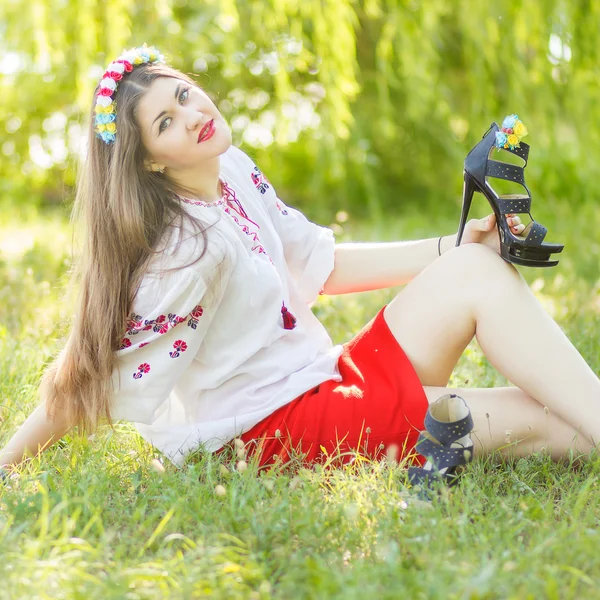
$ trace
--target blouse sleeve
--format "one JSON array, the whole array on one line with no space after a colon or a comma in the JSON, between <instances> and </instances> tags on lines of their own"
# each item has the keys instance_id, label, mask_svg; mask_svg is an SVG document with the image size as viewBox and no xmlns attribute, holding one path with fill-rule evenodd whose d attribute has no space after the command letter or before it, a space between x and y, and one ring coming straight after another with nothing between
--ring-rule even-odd
<instances>
[{"instance_id":1,"label":"blouse sleeve","mask_svg":"<svg viewBox=\"0 0 600 600\"><path fill-rule=\"evenodd\" d=\"M192 362L201 345L226 286L230 271L226 266L229 262L208 252L195 265L167 272L161 271L146 274L138 291L128 318L112 378L114 390L112 416L114 420L123 419L152 425L157 410L168 398L177 381ZM181 251L175 261L173 255L163 263L162 267L180 266Z\"/></svg>"},{"instance_id":2,"label":"blouse sleeve","mask_svg":"<svg viewBox=\"0 0 600 600\"><path fill-rule=\"evenodd\" d=\"M278 196L273 186L262 173L256 164L244 153L238 149L241 161L245 163L244 167L261 198L268 211L277 232L282 242L287 265L304 301L309 304L313 303L322 291L323 287L334 267L335 240L332 230L309 221L299 210L286 205Z\"/></svg>"}]
</instances>

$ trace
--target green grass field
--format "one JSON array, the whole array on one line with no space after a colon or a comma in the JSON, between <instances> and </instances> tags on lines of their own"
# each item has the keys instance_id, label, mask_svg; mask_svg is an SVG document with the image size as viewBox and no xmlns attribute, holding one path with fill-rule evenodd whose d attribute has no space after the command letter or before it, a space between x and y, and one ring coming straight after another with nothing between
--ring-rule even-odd
<instances>
[{"instance_id":1,"label":"green grass field","mask_svg":"<svg viewBox=\"0 0 600 600\"><path fill-rule=\"evenodd\" d=\"M354 599L421 598L479 599L600 598L600 459L592 458L581 468L554 464L545 454L501 464L494 460L478 460L468 467L460 486L428 505L413 502L403 469L394 464L359 461L344 470L302 470L296 474L257 474L252 463L244 473L235 470L236 459L195 454L181 470L163 460L164 469L154 460L161 456L135 434L132 426L121 422L113 435L106 427L87 439L72 434L22 467L20 474L0 490L0 599L95 598L104 600L150 598ZM43 366L59 345L70 309L61 296L70 257L71 234L64 216L31 217L26 220L7 214L0 231L0 447L35 407L37 385ZM564 203L552 208L534 206L534 216L550 228L549 239L567 244L558 268L521 270L545 308L556 319L597 373L600 369L600 210L588 205L569 208ZM341 240L386 240L431 237L455 231L456 221L442 214L414 213L391 218L382 226L348 220L335 226ZM349 339L397 290L321 298L315 309L337 343ZM457 386L482 387L507 384L472 342L457 366L450 383ZM526 323L520 323L516 333L526 334ZM217 485L224 487L224 496L214 492Z\"/></svg>"}]
</instances>

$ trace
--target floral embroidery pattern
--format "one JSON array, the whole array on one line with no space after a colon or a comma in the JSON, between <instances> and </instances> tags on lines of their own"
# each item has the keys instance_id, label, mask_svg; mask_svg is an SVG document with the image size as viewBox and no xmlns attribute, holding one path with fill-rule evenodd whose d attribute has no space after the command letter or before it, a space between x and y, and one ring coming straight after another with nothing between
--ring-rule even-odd
<instances>
[{"instance_id":1,"label":"floral embroidery pattern","mask_svg":"<svg viewBox=\"0 0 600 600\"><path fill-rule=\"evenodd\" d=\"M138 372L133 374L133 378L136 379L141 379L143 375L144 374L148 373L150 370L150 365L147 363L143 363L138 366Z\"/></svg>"},{"instance_id":2,"label":"floral embroidery pattern","mask_svg":"<svg viewBox=\"0 0 600 600\"><path fill-rule=\"evenodd\" d=\"M265 194L270 187L268 182L260 170L255 166L253 171L251 174L251 178L254 184L258 190L261 194Z\"/></svg>"},{"instance_id":3,"label":"floral embroidery pattern","mask_svg":"<svg viewBox=\"0 0 600 600\"><path fill-rule=\"evenodd\" d=\"M132 313L127 320L126 331L126 335L135 335L141 331L146 331L152 329L155 333L164 334L170 329L185 321L186 317L181 317L170 312L167 316L163 315L159 315L156 319L150 320L142 320L142 316Z\"/></svg>"},{"instance_id":4,"label":"floral embroidery pattern","mask_svg":"<svg viewBox=\"0 0 600 600\"><path fill-rule=\"evenodd\" d=\"M179 316L173 313L166 315L159 315L156 319L148 320L143 320L141 316L133 313L128 317L127 324L126 335L135 335L141 331L146 331L151 329L161 336L174 327L183 322L188 321L188 326L196 329L200 318L203 313L203 309L201 305L196 305L187 318ZM177 340L174 344L175 351L169 353L172 358L176 358L187 349L187 343L182 340ZM122 339L119 350L124 350L132 347L132 341L126 337ZM147 369L134 374L134 378L139 379L145 373L149 372L150 367L146 362L138 368L138 370L145 366ZM140 349L149 344L151 342L147 341L139 344Z\"/></svg>"},{"instance_id":5,"label":"floral embroidery pattern","mask_svg":"<svg viewBox=\"0 0 600 600\"><path fill-rule=\"evenodd\" d=\"M180 353L185 352L187 349L187 345L185 341L181 340L176 340L173 345L174 351L169 352L170 357L172 358L176 358L180 356Z\"/></svg>"},{"instance_id":6,"label":"floral embroidery pattern","mask_svg":"<svg viewBox=\"0 0 600 600\"><path fill-rule=\"evenodd\" d=\"M264 254L269 260L273 264L271 259L261 242L257 231L252 230L249 226L241 221L239 217L244 219L260 230L260 226L249 218L243 207L237 198L235 191L230 188L227 184L223 182L223 188L226 192L226 205L223 209L225 213L229 215L245 234L251 238L255 243L251 250L259 254Z\"/></svg>"},{"instance_id":7,"label":"floral embroidery pattern","mask_svg":"<svg viewBox=\"0 0 600 600\"><path fill-rule=\"evenodd\" d=\"M197 305L191 312L187 325L195 330L197 327L199 320L203 313L203 309L201 305Z\"/></svg>"}]
</instances>

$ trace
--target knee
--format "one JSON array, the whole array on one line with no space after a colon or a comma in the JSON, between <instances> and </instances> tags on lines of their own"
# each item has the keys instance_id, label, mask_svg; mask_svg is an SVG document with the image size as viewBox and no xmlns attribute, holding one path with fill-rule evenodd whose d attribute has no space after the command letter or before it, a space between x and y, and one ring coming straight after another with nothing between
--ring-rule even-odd
<instances>
[{"instance_id":1,"label":"knee","mask_svg":"<svg viewBox=\"0 0 600 600\"><path fill-rule=\"evenodd\" d=\"M469 243L452 249L444 254L444 258L447 258L447 262L453 264L454 268L468 272L502 273L519 274L514 266L506 261L494 250L487 246L477 243Z\"/></svg>"},{"instance_id":2,"label":"knee","mask_svg":"<svg viewBox=\"0 0 600 600\"><path fill-rule=\"evenodd\" d=\"M448 271L456 276L462 286L472 286L479 289L483 288L490 292L497 286L504 288L511 282L521 285L523 281L522 277L515 267L501 258L496 251L485 245L476 243L469 243L452 249L443 255Z\"/></svg>"}]
</instances>

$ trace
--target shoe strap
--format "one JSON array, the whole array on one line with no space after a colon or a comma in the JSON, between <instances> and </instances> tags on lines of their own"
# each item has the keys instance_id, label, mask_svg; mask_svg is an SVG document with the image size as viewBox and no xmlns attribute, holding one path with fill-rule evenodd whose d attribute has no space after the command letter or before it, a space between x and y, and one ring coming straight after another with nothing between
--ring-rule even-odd
<instances>
[{"instance_id":1,"label":"shoe strap","mask_svg":"<svg viewBox=\"0 0 600 600\"><path fill-rule=\"evenodd\" d=\"M489 159L486 166L486 176L515 182L525 187L524 172L524 168L520 166L510 164L510 163L501 162Z\"/></svg>"},{"instance_id":2,"label":"shoe strap","mask_svg":"<svg viewBox=\"0 0 600 600\"><path fill-rule=\"evenodd\" d=\"M433 418L428 408L424 422L425 428L433 438L439 441L442 445L447 446L461 438L471 433L474 425L470 410L466 417L459 420L451 422L442 422Z\"/></svg>"},{"instance_id":3,"label":"shoe strap","mask_svg":"<svg viewBox=\"0 0 600 600\"><path fill-rule=\"evenodd\" d=\"M471 460L473 450L472 445L466 448L462 447L457 448L453 448L436 443L429 437L421 433L416 444L415 448L417 452L428 459L438 470L465 464ZM465 457L465 451L470 452Z\"/></svg>"},{"instance_id":4,"label":"shoe strap","mask_svg":"<svg viewBox=\"0 0 600 600\"><path fill-rule=\"evenodd\" d=\"M515 155L521 157L519 158L523 159L527 164L530 147L527 143L521 142L519 147L516 147L512 149L508 148L504 148L503 150L507 151Z\"/></svg>"},{"instance_id":5,"label":"shoe strap","mask_svg":"<svg viewBox=\"0 0 600 600\"><path fill-rule=\"evenodd\" d=\"M501 214L504 215L512 213L520 214L525 213L529 213L531 208L531 198L529 197L517 198L519 199L498 197L495 201Z\"/></svg>"},{"instance_id":6,"label":"shoe strap","mask_svg":"<svg viewBox=\"0 0 600 600\"><path fill-rule=\"evenodd\" d=\"M541 245L547 233L547 228L541 224L534 221L530 229L526 239L525 244L532 246L537 246Z\"/></svg>"}]
</instances>

